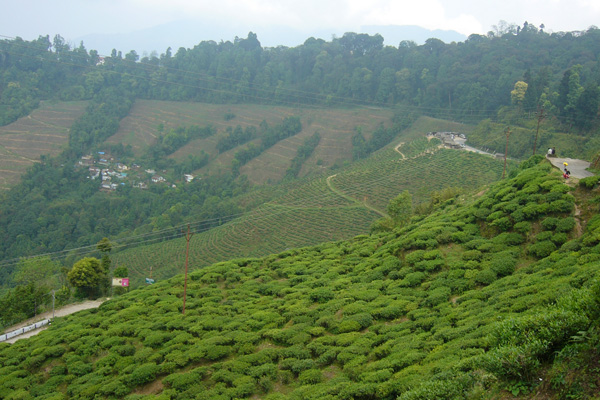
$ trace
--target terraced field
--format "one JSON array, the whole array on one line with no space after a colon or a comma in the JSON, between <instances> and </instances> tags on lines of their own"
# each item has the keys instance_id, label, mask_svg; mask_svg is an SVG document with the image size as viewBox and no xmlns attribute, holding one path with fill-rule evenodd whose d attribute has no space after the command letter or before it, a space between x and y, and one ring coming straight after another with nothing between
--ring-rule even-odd
<instances>
[{"instance_id":1,"label":"terraced field","mask_svg":"<svg viewBox=\"0 0 600 400\"><path fill-rule=\"evenodd\" d=\"M407 188L416 203L428 201L430 192L452 186L458 186L467 190L477 188L498 179L502 173L502 162L486 156L459 150L440 149L436 140L421 139L402 145L396 151L393 144L345 170L339 170L336 174L303 180L299 185L284 184L281 189L271 192L259 190L255 196L248 196L247 202L258 202L276 197L245 215L217 228L196 234L190 242L190 267L196 268L216 262L239 257L257 257L295 247L301 247L329 241L336 241L367 233L372 223L383 215L390 199ZM185 240L180 238L172 241L137 247L116 253L114 257L118 264L129 266L134 285L140 285L152 269L154 278L164 279L182 271L185 254ZM182 266L178 271L169 269L169 265ZM407 152L403 157L399 151Z\"/></svg>"},{"instance_id":2,"label":"terraced field","mask_svg":"<svg viewBox=\"0 0 600 400\"><path fill-rule=\"evenodd\" d=\"M380 210L385 210L390 199L405 190L411 192L415 204L428 200L431 192L454 186L462 188L466 191L472 190L499 179L502 175L503 165L502 161L487 156L459 150L440 149L404 159L392 149L386 149L375 158L367 160L355 166L351 170L337 175L330 180L331 185L346 195L360 200Z\"/></svg>"},{"instance_id":3,"label":"terraced field","mask_svg":"<svg viewBox=\"0 0 600 400\"><path fill-rule=\"evenodd\" d=\"M321 194L323 202L330 197L345 205L319 206L291 197L287 205L271 203L265 204L243 217L217 228L194 235L190 242L190 268L196 268L228 259L242 257L256 257L279 252L289 248L295 248L353 237L368 230L369 226L377 215L358 204L346 202L339 197ZM128 265L133 286L141 285L152 269L154 279L165 279L183 271L186 240L181 238L166 242L132 249L120 252L113 257L118 265ZM173 270L173 266L182 268Z\"/></svg>"},{"instance_id":4,"label":"terraced field","mask_svg":"<svg viewBox=\"0 0 600 400\"><path fill-rule=\"evenodd\" d=\"M194 140L170 156L179 160L202 150L214 156L209 164L196 172L197 175L229 169L236 149L217 155L215 149L217 141L225 134L225 128L240 125L243 129L247 126L258 126L264 119L270 125L275 125L288 116L300 116L303 129L298 135L285 139L245 165L241 170L254 183L260 184L279 181L284 175L298 149L306 138L319 131L322 140L310 158L305 163L301 172L301 176L320 171L344 160L350 160L352 151L351 138L357 126L362 127L366 137L381 123L389 124L392 116L392 111L388 109L359 108L355 109L298 108L258 105L221 105L198 103L187 103L141 100L136 102L129 116L122 121L118 132L106 142L111 143L121 142L125 145L130 144L136 154L141 154L147 146L152 145L159 134L159 124L163 126L165 131L180 126L198 125L202 126L211 125L217 128L218 133L210 138ZM232 113L235 117L226 122L225 118L226 113Z\"/></svg>"},{"instance_id":5,"label":"terraced field","mask_svg":"<svg viewBox=\"0 0 600 400\"><path fill-rule=\"evenodd\" d=\"M56 155L67 145L69 129L72 124L84 111L87 102L43 102L40 107L32 112L32 114L6 126L0 127L0 189L6 189L18 182L21 176L29 166L39 161L41 155Z\"/></svg>"}]
</instances>

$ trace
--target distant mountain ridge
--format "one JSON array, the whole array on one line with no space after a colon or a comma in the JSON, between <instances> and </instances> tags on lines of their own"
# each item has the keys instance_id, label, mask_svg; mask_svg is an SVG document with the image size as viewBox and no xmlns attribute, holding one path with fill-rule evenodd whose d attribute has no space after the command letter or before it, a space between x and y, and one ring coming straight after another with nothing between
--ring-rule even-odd
<instances>
[{"instance_id":1,"label":"distant mountain ridge","mask_svg":"<svg viewBox=\"0 0 600 400\"><path fill-rule=\"evenodd\" d=\"M341 32L327 30L303 31L286 26L276 26L265 28L234 25L223 25L206 21L176 21L146 29L127 33L111 34L91 34L73 39L74 44L78 44L82 41L87 49L94 49L104 55L109 55L113 48L125 53L134 50L140 55L154 51L160 54L170 47L175 50L181 47L190 48L203 41L213 40L217 42L224 41L233 41L236 36L245 38L249 31L256 33L263 47L272 47L283 46L292 47L303 44L310 37L320 38L329 41L334 36L342 36L345 32ZM379 25L360 26L359 33L380 34L385 38L385 45L397 46L402 40L407 40L422 44L429 38L437 38L447 43L465 40L466 36L455 31L447 30L431 30L417 26Z\"/></svg>"}]
</instances>

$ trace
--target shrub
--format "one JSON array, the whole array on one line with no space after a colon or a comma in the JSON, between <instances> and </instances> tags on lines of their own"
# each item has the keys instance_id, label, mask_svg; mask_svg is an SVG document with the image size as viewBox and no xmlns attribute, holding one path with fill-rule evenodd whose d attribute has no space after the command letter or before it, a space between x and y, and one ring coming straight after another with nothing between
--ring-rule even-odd
<instances>
[{"instance_id":1,"label":"shrub","mask_svg":"<svg viewBox=\"0 0 600 400\"><path fill-rule=\"evenodd\" d=\"M211 345L213 346L209 346L205 349L206 351L205 358L213 361L228 357L232 350L230 346L216 345Z\"/></svg>"},{"instance_id":2,"label":"shrub","mask_svg":"<svg viewBox=\"0 0 600 400\"><path fill-rule=\"evenodd\" d=\"M488 285L494 282L497 278L496 272L491 269L483 269L485 270L478 271L476 275L475 276L475 281L483 285Z\"/></svg>"},{"instance_id":3,"label":"shrub","mask_svg":"<svg viewBox=\"0 0 600 400\"><path fill-rule=\"evenodd\" d=\"M344 320L338 324L337 331L340 333L344 333L357 331L361 330L361 326L360 323L354 320Z\"/></svg>"},{"instance_id":4,"label":"shrub","mask_svg":"<svg viewBox=\"0 0 600 400\"><path fill-rule=\"evenodd\" d=\"M539 259L549 256L553 252L557 249L556 245L552 241L548 240L537 242L533 244L528 247L528 253L534 256Z\"/></svg>"},{"instance_id":5,"label":"shrub","mask_svg":"<svg viewBox=\"0 0 600 400\"><path fill-rule=\"evenodd\" d=\"M384 382L389 380L393 374L393 370L389 368L384 369L380 369L375 371L363 373L361 376L361 381L366 382Z\"/></svg>"},{"instance_id":6,"label":"shrub","mask_svg":"<svg viewBox=\"0 0 600 400\"><path fill-rule=\"evenodd\" d=\"M349 320L353 320L359 323L361 329L364 329L372 325L373 321L373 318L371 314L367 313L359 313L349 317Z\"/></svg>"},{"instance_id":7,"label":"shrub","mask_svg":"<svg viewBox=\"0 0 600 400\"><path fill-rule=\"evenodd\" d=\"M443 259L434 259L432 260L428 260L422 261L418 263L414 266L417 271L424 271L431 272L439 270L439 269L445 265L445 263Z\"/></svg>"},{"instance_id":8,"label":"shrub","mask_svg":"<svg viewBox=\"0 0 600 400\"><path fill-rule=\"evenodd\" d=\"M465 394L473 385L474 381L473 377L466 375L460 375L462 376L441 380L432 380L422 384L401 394L397 399L400 400L428 400L432 399L443 400L452 400L465 398Z\"/></svg>"},{"instance_id":9,"label":"shrub","mask_svg":"<svg viewBox=\"0 0 600 400\"><path fill-rule=\"evenodd\" d=\"M135 354L136 350L135 346L128 344L125 345L115 346L110 349L121 356L130 356Z\"/></svg>"},{"instance_id":10,"label":"shrub","mask_svg":"<svg viewBox=\"0 0 600 400\"><path fill-rule=\"evenodd\" d=\"M564 244L566 241L567 243L568 238L567 234L563 232L559 232L553 235L552 234L551 241L554 243L558 246Z\"/></svg>"},{"instance_id":11,"label":"shrub","mask_svg":"<svg viewBox=\"0 0 600 400\"><path fill-rule=\"evenodd\" d=\"M481 260L482 255L481 251L477 250L468 250L463 253L462 258L462 259L466 261L470 261L472 260L477 261Z\"/></svg>"},{"instance_id":12,"label":"shrub","mask_svg":"<svg viewBox=\"0 0 600 400\"><path fill-rule=\"evenodd\" d=\"M497 211L493 212L486 217L487 222L493 222L493 221L498 219L504 217L504 212L502 211Z\"/></svg>"},{"instance_id":13,"label":"shrub","mask_svg":"<svg viewBox=\"0 0 600 400\"><path fill-rule=\"evenodd\" d=\"M450 296L451 292L450 288L444 287L440 287L430 291L428 296L425 300L425 304L430 307L433 307L442 303L447 302Z\"/></svg>"},{"instance_id":14,"label":"shrub","mask_svg":"<svg viewBox=\"0 0 600 400\"><path fill-rule=\"evenodd\" d=\"M82 376L91 373L93 369L92 365L89 363L85 363L82 361L77 361L72 364L69 364L68 367L69 373L76 376Z\"/></svg>"},{"instance_id":15,"label":"shrub","mask_svg":"<svg viewBox=\"0 0 600 400\"><path fill-rule=\"evenodd\" d=\"M489 224L492 226L503 232L509 230L512 226L513 225L511 219L508 217L503 217L495 220Z\"/></svg>"},{"instance_id":16,"label":"shrub","mask_svg":"<svg viewBox=\"0 0 600 400\"><path fill-rule=\"evenodd\" d=\"M524 243L525 239L522 234L514 233L509 233L505 232L498 235L492 239L493 243L501 245L510 246L514 246Z\"/></svg>"},{"instance_id":17,"label":"shrub","mask_svg":"<svg viewBox=\"0 0 600 400\"><path fill-rule=\"evenodd\" d=\"M379 297L381 294L379 290L374 289L371 289L367 290L360 290L352 293L352 295L356 300L360 300L368 302L372 301Z\"/></svg>"},{"instance_id":18,"label":"shrub","mask_svg":"<svg viewBox=\"0 0 600 400\"><path fill-rule=\"evenodd\" d=\"M410 264L414 264L423 260L425 256L426 252L425 250L415 250L405 256L405 262L409 263Z\"/></svg>"},{"instance_id":19,"label":"shrub","mask_svg":"<svg viewBox=\"0 0 600 400\"><path fill-rule=\"evenodd\" d=\"M513 229L517 232L522 234L526 234L530 232L532 227L531 223L526 221L522 221L517 223L513 226Z\"/></svg>"},{"instance_id":20,"label":"shrub","mask_svg":"<svg viewBox=\"0 0 600 400\"><path fill-rule=\"evenodd\" d=\"M495 272L499 277L508 276L514 272L517 260L509 254L504 254L508 252L501 252L502 256L496 257L492 260L490 266L491 270Z\"/></svg>"},{"instance_id":21,"label":"shrub","mask_svg":"<svg viewBox=\"0 0 600 400\"><path fill-rule=\"evenodd\" d=\"M300 373L298 379L301 384L307 385L316 384L322 381L322 372L318 369L309 369Z\"/></svg>"},{"instance_id":22,"label":"shrub","mask_svg":"<svg viewBox=\"0 0 600 400\"><path fill-rule=\"evenodd\" d=\"M550 237L551 239L553 233L549 231L545 231L537 234L535 238L536 242L542 242L540 241L550 240Z\"/></svg>"},{"instance_id":23,"label":"shrub","mask_svg":"<svg viewBox=\"0 0 600 400\"><path fill-rule=\"evenodd\" d=\"M550 204L548 211L550 212L559 213L567 213L572 211L574 206L574 205L573 201L568 201L564 199L560 199L562 200L557 200L551 203Z\"/></svg>"},{"instance_id":24,"label":"shrub","mask_svg":"<svg viewBox=\"0 0 600 400\"><path fill-rule=\"evenodd\" d=\"M554 308L533 314L514 319L509 319L497 324L492 331L490 338L491 345L496 347L483 357L484 368L502 378L507 379L530 379L540 365L540 360L554 353L556 349L565 344L576 333L587 328L589 321L583 314Z\"/></svg>"},{"instance_id":25,"label":"shrub","mask_svg":"<svg viewBox=\"0 0 600 400\"><path fill-rule=\"evenodd\" d=\"M546 230L554 230L556 227L559 221L559 219L555 217L547 217L549 218L545 218L541 223L542 227Z\"/></svg>"},{"instance_id":26,"label":"shrub","mask_svg":"<svg viewBox=\"0 0 600 400\"><path fill-rule=\"evenodd\" d=\"M381 309L375 311L373 315L377 318L386 319L394 319L399 317L404 314L405 310L406 302L401 302L397 301Z\"/></svg>"},{"instance_id":27,"label":"shrub","mask_svg":"<svg viewBox=\"0 0 600 400\"><path fill-rule=\"evenodd\" d=\"M154 332L156 333L152 333L145 338L143 343L146 346L154 348L158 348L160 347L171 339L171 335L169 333L163 332Z\"/></svg>"},{"instance_id":28,"label":"shrub","mask_svg":"<svg viewBox=\"0 0 600 400\"><path fill-rule=\"evenodd\" d=\"M230 392L232 398L240 398L249 397L255 392L256 386L253 378L248 376L242 376L237 378L233 382L234 387Z\"/></svg>"},{"instance_id":29,"label":"shrub","mask_svg":"<svg viewBox=\"0 0 600 400\"><path fill-rule=\"evenodd\" d=\"M413 287L418 285L425 280L426 277L425 273L421 272L413 272L415 273L410 273L406 275L402 282L407 286Z\"/></svg>"},{"instance_id":30,"label":"shrub","mask_svg":"<svg viewBox=\"0 0 600 400\"><path fill-rule=\"evenodd\" d=\"M579 186L588 189L593 189L596 184L600 181L600 175L598 176L594 176L583 178L579 180Z\"/></svg>"},{"instance_id":31,"label":"shrub","mask_svg":"<svg viewBox=\"0 0 600 400\"><path fill-rule=\"evenodd\" d=\"M50 376L55 376L66 375L68 371L65 365L55 365L50 372Z\"/></svg>"},{"instance_id":32,"label":"shrub","mask_svg":"<svg viewBox=\"0 0 600 400\"><path fill-rule=\"evenodd\" d=\"M146 363L136 368L131 374L128 379L130 384L137 386L153 381L160 370L160 366L153 363Z\"/></svg>"},{"instance_id":33,"label":"shrub","mask_svg":"<svg viewBox=\"0 0 600 400\"><path fill-rule=\"evenodd\" d=\"M309 298L314 302L324 303L334 298L335 296L334 292L331 290L322 286L311 291L310 295L309 293Z\"/></svg>"},{"instance_id":34,"label":"shrub","mask_svg":"<svg viewBox=\"0 0 600 400\"><path fill-rule=\"evenodd\" d=\"M298 374L305 370L309 369L314 368L315 362L311 359L306 359L286 358L281 361L280 368L284 370L289 370L296 374Z\"/></svg>"},{"instance_id":35,"label":"shrub","mask_svg":"<svg viewBox=\"0 0 600 400\"><path fill-rule=\"evenodd\" d=\"M557 224L556 227L556 231L561 232L569 232L575 227L576 223L575 219L572 217L562 218Z\"/></svg>"}]
</instances>

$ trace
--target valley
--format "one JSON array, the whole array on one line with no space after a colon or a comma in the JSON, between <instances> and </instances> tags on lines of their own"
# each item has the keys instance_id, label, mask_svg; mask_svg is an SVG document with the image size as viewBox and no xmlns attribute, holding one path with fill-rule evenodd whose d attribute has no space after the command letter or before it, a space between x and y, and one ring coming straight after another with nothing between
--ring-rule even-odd
<instances>
[{"instance_id":1,"label":"valley","mask_svg":"<svg viewBox=\"0 0 600 400\"><path fill-rule=\"evenodd\" d=\"M0 39L0 325L5 329L51 309L111 297L97 307L55 318L47 329L15 343L0 343L0 399L211 399L320 399L390 400L595 399L600 395L600 290L598 270L600 263L600 112L600 29L593 27L577 32L552 32L525 22L521 28L507 26L448 45L433 37L421 45L405 41L396 46L385 45L381 36L349 32L329 40L310 38L297 47L263 47L254 33L228 41L204 41L191 48L142 55L115 50L108 57L45 35L31 41L15 38ZM573 168L571 177L562 176L563 161ZM547 148L557 148L556 157L547 157Z\"/></svg>"}]
</instances>

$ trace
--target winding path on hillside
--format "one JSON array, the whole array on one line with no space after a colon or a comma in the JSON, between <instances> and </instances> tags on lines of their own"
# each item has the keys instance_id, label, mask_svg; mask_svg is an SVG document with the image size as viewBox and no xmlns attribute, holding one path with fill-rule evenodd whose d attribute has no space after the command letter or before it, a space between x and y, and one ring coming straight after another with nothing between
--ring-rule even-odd
<instances>
[{"instance_id":1,"label":"winding path on hillside","mask_svg":"<svg viewBox=\"0 0 600 400\"><path fill-rule=\"evenodd\" d=\"M338 174L333 174L335 175L327 176L326 183L329 189L335 193L348 201L360 204L383 217L388 218L389 216L384 212L375 208L367 203L366 200L362 202L350 196L338 189L332 184L332 179ZM402 146L406 143L401 141L398 145L394 146L394 150L401 155L401 162L410 159L403 154L400 150L401 146ZM438 150L441 146L435 149L428 149L410 158L413 159L423 156L427 154L431 154Z\"/></svg>"},{"instance_id":2,"label":"winding path on hillside","mask_svg":"<svg viewBox=\"0 0 600 400\"><path fill-rule=\"evenodd\" d=\"M387 214L371 206L365 201L361 202L354 198L344 193L338 189L334 187L331 181L337 174L333 174L335 175L327 176L326 183L330 190L345 199L351 202L360 204L383 217L388 217Z\"/></svg>"},{"instance_id":3,"label":"winding path on hillside","mask_svg":"<svg viewBox=\"0 0 600 400\"><path fill-rule=\"evenodd\" d=\"M400 142L397 146L394 147L394 150L400 154L402 158L402 160L406 160L407 157L398 149L403 145L404 145L404 142Z\"/></svg>"}]
</instances>

